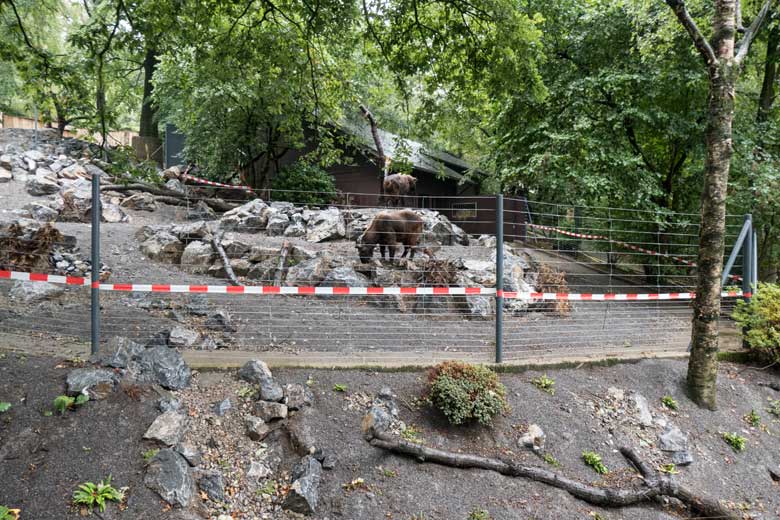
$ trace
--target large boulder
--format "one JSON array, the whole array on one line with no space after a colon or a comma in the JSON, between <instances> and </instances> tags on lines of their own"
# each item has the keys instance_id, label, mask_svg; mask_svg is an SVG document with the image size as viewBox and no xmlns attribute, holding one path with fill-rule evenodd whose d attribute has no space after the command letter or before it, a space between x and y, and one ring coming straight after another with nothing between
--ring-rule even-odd
<instances>
[{"instance_id":1,"label":"large boulder","mask_svg":"<svg viewBox=\"0 0 780 520\"><path fill-rule=\"evenodd\" d=\"M319 285L325 287L368 287L370 283L369 279L365 276L355 271L352 267L346 266L341 266L333 269L328 272L327 273Z\"/></svg>"},{"instance_id":2,"label":"large boulder","mask_svg":"<svg viewBox=\"0 0 780 520\"><path fill-rule=\"evenodd\" d=\"M202 200L198 200L196 203L188 208L186 216L187 220L196 220L209 221L216 220L217 216L214 210L210 207Z\"/></svg>"},{"instance_id":3,"label":"large boulder","mask_svg":"<svg viewBox=\"0 0 780 520\"><path fill-rule=\"evenodd\" d=\"M200 338L200 334L196 331L182 326L176 326L171 331L168 337L168 343L170 347L189 348L196 344Z\"/></svg>"},{"instance_id":4,"label":"large boulder","mask_svg":"<svg viewBox=\"0 0 780 520\"><path fill-rule=\"evenodd\" d=\"M309 219L307 229L306 240L313 242L321 242L343 238L346 232L345 223L340 211L336 208L329 208L326 210L315 212Z\"/></svg>"},{"instance_id":5,"label":"large boulder","mask_svg":"<svg viewBox=\"0 0 780 520\"><path fill-rule=\"evenodd\" d=\"M92 399L99 399L107 397L113 390L118 381L117 377L113 371L105 369L83 368L79 368L69 372L66 378L67 390L68 395L75 396L86 392Z\"/></svg>"},{"instance_id":6,"label":"large boulder","mask_svg":"<svg viewBox=\"0 0 780 520\"><path fill-rule=\"evenodd\" d=\"M128 368L131 362L139 359L145 349L144 346L127 338L115 336L109 339L107 346L97 357L97 361L102 365L107 367L123 369Z\"/></svg>"},{"instance_id":7,"label":"large boulder","mask_svg":"<svg viewBox=\"0 0 780 520\"><path fill-rule=\"evenodd\" d=\"M64 286L45 282L34 282L16 281L12 287L9 293L12 298L23 301L25 303L32 303L50 299L59 296L65 292Z\"/></svg>"},{"instance_id":8,"label":"large boulder","mask_svg":"<svg viewBox=\"0 0 780 520\"><path fill-rule=\"evenodd\" d=\"M25 205L24 210L29 212L31 218L39 222L53 222L57 220L59 216L59 211L50 205L36 202Z\"/></svg>"},{"instance_id":9,"label":"large boulder","mask_svg":"<svg viewBox=\"0 0 780 520\"><path fill-rule=\"evenodd\" d=\"M148 257L153 260L170 263L179 263L184 250L184 243L180 241L177 237L166 231L160 231L143 242L140 247L142 252Z\"/></svg>"},{"instance_id":10,"label":"large boulder","mask_svg":"<svg viewBox=\"0 0 780 520\"><path fill-rule=\"evenodd\" d=\"M189 387L191 380L191 371L179 352L166 346L158 345L145 350L138 362L139 378L143 381L157 383L169 390L177 390Z\"/></svg>"},{"instance_id":11,"label":"large boulder","mask_svg":"<svg viewBox=\"0 0 780 520\"><path fill-rule=\"evenodd\" d=\"M100 205L102 222L111 223L115 223L130 222L130 217L122 209L121 207L115 204L103 202Z\"/></svg>"},{"instance_id":12,"label":"large boulder","mask_svg":"<svg viewBox=\"0 0 780 520\"><path fill-rule=\"evenodd\" d=\"M88 185L74 185L62 191L63 208L60 220L74 222L88 222L92 204L92 196Z\"/></svg>"},{"instance_id":13,"label":"large boulder","mask_svg":"<svg viewBox=\"0 0 780 520\"><path fill-rule=\"evenodd\" d=\"M159 442L169 447L177 445L181 440L185 432L187 425L187 420L186 416L175 411L168 411L158 416L149 427L143 437L145 439Z\"/></svg>"},{"instance_id":14,"label":"large boulder","mask_svg":"<svg viewBox=\"0 0 780 520\"><path fill-rule=\"evenodd\" d=\"M13 175L11 170L7 169L4 167L0 166L0 183L6 183L12 180L13 179Z\"/></svg>"},{"instance_id":15,"label":"large boulder","mask_svg":"<svg viewBox=\"0 0 780 520\"><path fill-rule=\"evenodd\" d=\"M225 484L223 474L217 470L202 470L199 475L198 482L198 486L202 492L206 494L211 501L219 503L224 502L225 498Z\"/></svg>"},{"instance_id":16,"label":"large boulder","mask_svg":"<svg viewBox=\"0 0 780 520\"><path fill-rule=\"evenodd\" d=\"M188 507L195 492L195 483L189 465L182 455L171 449L166 448L159 451L150 462L144 480L145 485L160 495L162 499L172 506Z\"/></svg>"},{"instance_id":17,"label":"large boulder","mask_svg":"<svg viewBox=\"0 0 780 520\"><path fill-rule=\"evenodd\" d=\"M266 231L268 235L275 236L283 235L289 224L290 220L288 216L284 213L277 212L270 214L266 227Z\"/></svg>"},{"instance_id":18,"label":"large boulder","mask_svg":"<svg viewBox=\"0 0 780 520\"><path fill-rule=\"evenodd\" d=\"M221 219L221 225L222 229L242 232L256 233L266 228L270 212L270 208L261 199L255 199L224 214Z\"/></svg>"},{"instance_id":19,"label":"large boulder","mask_svg":"<svg viewBox=\"0 0 780 520\"><path fill-rule=\"evenodd\" d=\"M672 462L678 465L687 465L693 462L693 457L689 450L689 442L687 436L679 428L669 423L664 430L659 436L658 446L660 450L671 453L672 458Z\"/></svg>"},{"instance_id":20,"label":"large boulder","mask_svg":"<svg viewBox=\"0 0 780 520\"><path fill-rule=\"evenodd\" d=\"M333 258L327 254L299 263L289 268L285 279L287 285L306 286L319 285L325 278L331 270L331 265Z\"/></svg>"},{"instance_id":21,"label":"large boulder","mask_svg":"<svg viewBox=\"0 0 780 520\"><path fill-rule=\"evenodd\" d=\"M130 209L140 211L154 211L157 209L157 205L154 196L148 193L141 192L133 195L122 200L120 206Z\"/></svg>"},{"instance_id":22,"label":"large boulder","mask_svg":"<svg viewBox=\"0 0 780 520\"><path fill-rule=\"evenodd\" d=\"M211 244L198 241L192 241L184 249L181 258L181 264L188 272L197 273L205 273L212 264L214 259L215 255Z\"/></svg>"},{"instance_id":23,"label":"large boulder","mask_svg":"<svg viewBox=\"0 0 780 520\"><path fill-rule=\"evenodd\" d=\"M39 196L53 194L59 192L60 188L59 184L54 180L45 175L39 175L37 174L28 178L26 185L26 190L30 195Z\"/></svg>"}]
</instances>

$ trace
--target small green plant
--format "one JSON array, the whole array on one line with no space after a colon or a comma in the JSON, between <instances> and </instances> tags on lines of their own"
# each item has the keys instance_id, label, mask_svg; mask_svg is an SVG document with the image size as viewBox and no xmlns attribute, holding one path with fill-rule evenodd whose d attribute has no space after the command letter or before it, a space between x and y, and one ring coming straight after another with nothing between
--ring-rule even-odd
<instances>
[{"instance_id":1,"label":"small green plant","mask_svg":"<svg viewBox=\"0 0 780 520\"><path fill-rule=\"evenodd\" d=\"M722 437L725 442L730 445L735 452L741 452L745 450L746 446L746 438L739 435L735 433L723 432Z\"/></svg>"},{"instance_id":2,"label":"small green plant","mask_svg":"<svg viewBox=\"0 0 780 520\"><path fill-rule=\"evenodd\" d=\"M752 427L758 427L761 422L761 418L759 414L754 410L756 409L751 409L750 413L745 415L743 419Z\"/></svg>"},{"instance_id":3,"label":"small green plant","mask_svg":"<svg viewBox=\"0 0 780 520\"><path fill-rule=\"evenodd\" d=\"M428 375L428 385L425 398L433 406L443 413L451 424L460 425L474 420L483 425L489 425L492 421L493 417L508 410L505 387L498 379L496 373L486 367L459 362L444 362L432 368Z\"/></svg>"},{"instance_id":4,"label":"small green plant","mask_svg":"<svg viewBox=\"0 0 780 520\"><path fill-rule=\"evenodd\" d=\"M676 465L672 463L668 463L670 464L664 464L660 466L659 471L660 471L667 474L674 475L679 473L680 472L676 470Z\"/></svg>"},{"instance_id":5,"label":"small green plant","mask_svg":"<svg viewBox=\"0 0 780 520\"><path fill-rule=\"evenodd\" d=\"M160 450L155 448L146 451L142 453L142 456L144 460L147 464L158 454Z\"/></svg>"},{"instance_id":6,"label":"small green plant","mask_svg":"<svg viewBox=\"0 0 780 520\"><path fill-rule=\"evenodd\" d=\"M383 476L387 478L394 478L398 476L398 472L397 471L386 468L381 467L379 468Z\"/></svg>"},{"instance_id":7,"label":"small green plant","mask_svg":"<svg viewBox=\"0 0 780 520\"><path fill-rule=\"evenodd\" d=\"M467 520L492 520L492 518L489 513L489 512L483 509L473 509L470 513Z\"/></svg>"},{"instance_id":8,"label":"small green plant","mask_svg":"<svg viewBox=\"0 0 780 520\"><path fill-rule=\"evenodd\" d=\"M545 453L542 457L543 460L548 464L556 468L561 466L560 462L551 454L549 453Z\"/></svg>"},{"instance_id":9,"label":"small green plant","mask_svg":"<svg viewBox=\"0 0 780 520\"><path fill-rule=\"evenodd\" d=\"M84 404L89 401L89 396L85 394L79 394L76 398L72 397L63 395L59 396L53 401L53 405L56 411L57 411L61 414L64 414L66 410L71 409Z\"/></svg>"},{"instance_id":10,"label":"small green plant","mask_svg":"<svg viewBox=\"0 0 780 520\"><path fill-rule=\"evenodd\" d=\"M73 501L75 505L84 506L91 510L98 506L99 511L103 513L107 501L120 502L124 499L124 492L111 486L111 476L96 484L89 482L79 485L77 490L73 493Z\"/></svg>"},{"instance_id":11,"label":"small green plant","mask_svg":"<svg viewBox=\"0 0 780 520\"><path fill-rule=\"evenodd\" d=\"M277 482L274 480L269 480L265 482L263 487L257 490L257 493L261 495L274 495L277 490Z\"/></svg>"},{"instance_id":12,"label":"small green plant","mask_svg":"<svg viewBox=\"0 0 780 520\"><path fill-rule=\"evenodd\" d=\"M11 407L12 406L11 403L7 402L0 402L0 413L3 413L8 411Z\"/></svg>"},{"instance_id":13,"label":"small green plant","mask_svg":"<svg viewBox=\"0 0 780 520\"><path fill-rule=\"evenodd\" d=\"M591 467L599 474L604 475L608 473L608 469L604 465L600 456L592 451L586 451L582 453L582 457L586 465Z\"/></svg>"},{"instance_id":14,"label":"small green plant","mask_svg":"<svg viewBox=\"0 0 780 520\"><path fill-rule=\"evenodd\" d=\"M780 284L760 283L749 302L741 299L737 301L737 304L732 316L741 328L745 340L749 348L761 357L773 362L780 361Z\"/></svg>"},{"instance_id":15,"label":"small green plant","mask_svg":"<svg viewBox=\"0 0 780 520\"><path fill-rule=\"evenodd\" d=\"M667 395L661 398L661 403L667 408L671 410L678 410L678 405L677 401L671 396Z\"/></svg>"},{"instance_id":16,"label":"small green plant","mask_svg":"<svg viewBox=\"0 0 780 520\"><path fill-rule=\"evenodd\" d=\"M11 509L5 506L0 506L0 520L18 520L20 511L19 509Z\"/></svg>"},{"instance_id":17,"label":"small green plant","mask_svg":"<svg viewBox=\"0 0 780 520\"><path fill-rule=\"evenodd\" d=\"M551 395L555 395L555 383L554 379L550 378L546 374L531 380L531 383L539 389L548 393Z\"/></svg>"},{"instance_id":18,"label":"small green plant","mask_svg":"<svg viewBox=\"0 0 780 520\"><path fill-rule=\"evenodd\" d=\"M342 488L346 491L354 491L359 489L366 490L368 489L364 479L359 477L347 483L342 484Z\"/></svg>"},{"instance_id":19,"label":"small green plant","mask_svg":"<svg viewBox=\"0 0 780 520\"><path fill-rule=\"evenodd\" d=\"M338 392L346 392L348 387L344 384L340 384L338 383L333 385L333 391Z\"/></svg>"},{"instance_id":20,"label":"small green plant","mask_svg":"<svg viewBox=\"0 0 780 520\"><path fill-rule=\"evenodd\" d=\"M421 444L424 442L420 435L421 431L417 429L414 425L410 425L401 430L400 435L403 439L409 442Z\"/></svg>"},{"instance_id":21,"label":"small green plant","mask_svg":"<svg viewBox=\"0 0 780 520\"><path fill-rule=\"evenodd\" d=\"M243 386L238 390L237 394L241 399L248 398L253 398L257 394L259 394L258 388L255 386Z\"/></svg>"},{"instance_id":22,"label":"small green plant","mask_svg":"<svg viewBox=\"0 0 780 520\"><path fill-rule=\"evenodd\" d=\"M768 399L769 405L768 409L767 407L767 412L768 412L773 415L776 416L780 417L780 400L774 400L770 398Z\"/></svg>"}]
</instances>

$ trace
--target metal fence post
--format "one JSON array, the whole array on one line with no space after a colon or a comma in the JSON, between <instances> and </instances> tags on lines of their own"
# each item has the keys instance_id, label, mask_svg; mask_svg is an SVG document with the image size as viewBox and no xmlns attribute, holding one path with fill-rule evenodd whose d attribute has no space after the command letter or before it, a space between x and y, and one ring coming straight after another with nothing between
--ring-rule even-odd
<instances>
[{"instance_id":1,"label":"metal fence post","mask_svg":"<svg viewBox=\"0 0 780 520\"><path fill-rule=\"evenodd\" d=\"M746 294L752 291L751 287L753 279L752 271L753 267L753 262L752 258L753 254L753 244L752 215L747 213L744 217L747 232L742 247L742 291Z\"/></svg>"},{"instance_id":2,"label":"metal fence post","mask_svg":"<svg viewBox=\"0 0 780 520\"><path fill-rule=\"evenodd\" d=\"M93 173L92 178L91 242L91 260L92 264L91 271L91 350L92 355L98 354L100 341L100 305L99 290L97 286L99 280L101 264L100 259L100 224L102 212L100 194L100 175Z\"/></svg>"},{"instance_id":3,"label":"metal fence post","mask_svg":"<svg viewBox=\"0 0 780 520\"><path fill-rule=\"evenodd\" d=\"M504 244L503 229L504 225L503 212L503 195L499 194L496 197L496 283L495 281L496 291L495 301L496 307L495 340L495 363L501 363L503 356L503 291L504 287L503 280L503 266Z\"/></svg>"}]
</instances>

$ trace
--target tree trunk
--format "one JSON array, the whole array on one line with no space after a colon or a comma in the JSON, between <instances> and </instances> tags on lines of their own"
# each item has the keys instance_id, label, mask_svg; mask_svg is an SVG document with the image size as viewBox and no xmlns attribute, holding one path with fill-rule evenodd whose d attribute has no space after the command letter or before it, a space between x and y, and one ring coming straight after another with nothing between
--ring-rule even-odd
<instances>
[{"instance_id":1,"label":"tree trunk","mask_svg":"<svg viewBox=\"0 0 780 520\"><path fill-rule=\"evenodd\" d=\"M760 123L767 121L773 105L775 97L775 88L777 80L777 68L780 57L780 25L775 25L769 33L768 38L763 82L758 105L757 121Z\"/></svg>"},{"instance_id":2,"label":"tree trunk","mask_svg":"<svg viewBox=\"0 0 780 520\"><path fill-rule=\"evenodd\" d=\"M149 47L146 51L143 64L144 72L143 97L141 111L139 136L144 137L148 137L159 138L157 115L157 109L152 100L153 87L152 78L157 65L157 50L153 47Z\"/></svg>"}]
</instances>

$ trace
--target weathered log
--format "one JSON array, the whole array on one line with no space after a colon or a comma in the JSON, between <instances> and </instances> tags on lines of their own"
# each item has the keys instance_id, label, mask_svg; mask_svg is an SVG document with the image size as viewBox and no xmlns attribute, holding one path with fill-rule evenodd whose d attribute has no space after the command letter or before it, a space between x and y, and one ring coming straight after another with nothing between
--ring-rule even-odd
<instances>
[{"instance_id":1,"label":"weathered log","mask_svg":"<svg viewBox=\"0 0 780 520\"><path fill-rule=\"evenodd\" d=\"M223 232L216 232L211 235L211 243L213 248L220 258L226 273L226 274L233 285L238 286L242 286L242 285L237 278L230 264L230 262L221 244Z\"/></svg>"},{"instance_id":2,"label":"weathered log","mask_svg":"<svg viewBox=\"0 0 780 520\"><path fill-rule=\"evenodd\" d=\"M150 184L137 182L125 185L121 184L105 185L100 187L101 191L113 191L117 192L140 191L146 192L156 196L156 201L172 205L185 206L191 204L192 199L181 193L163 187L155 186ZM224 212L234 209L238 205L230 204L220 199L212 198L199 198L215 211Z\"/></svg>"},{"instance_id":3,"label":"weathered log","mask_svg":"<svg viewBox=\"0 0 780 520\"><path fill-rule=\"evenodd\" d=\"M673 481L671 477L662 477L655 474L654 470L644 463L633 449L626 447L620 449L623 456L633 464L643 477L643 486L635 488L623 489L597 487L574 480L545 469L531 466L526 466L510 461L436 449L409 442L384 433L374 432L368 442L373 446L384 450L414 458L420 462L430 462L456 468L473 468L489 470L511 477L523 477L561 489L573 496L594 505L604 507L625 507L649 501L661 496L676 498L693 510L705 516L727 519L739 520L740 516L724 507L716 500L710 497L698 495Z\"/></svg>"},{"instance_id":4,"label":"weathered log","mask_svg":"<svg viewBox=\"0 0 780 520\"><path fill-rule=\"evenodd\" d=\"M281 246L279 258L279 263L274 276L273 285L277 286L281 285L281 281L285 270L286 270L286 263L290 248L290 243L286 239Z\"/></svg>"}]
</instances>

